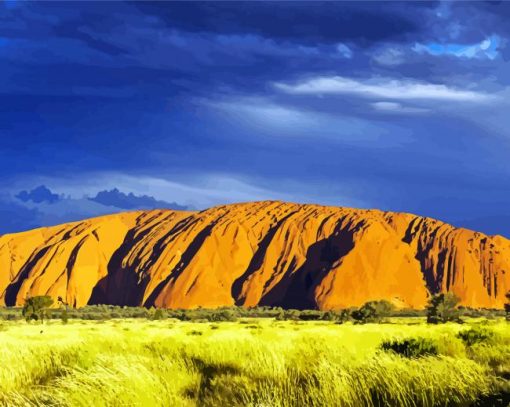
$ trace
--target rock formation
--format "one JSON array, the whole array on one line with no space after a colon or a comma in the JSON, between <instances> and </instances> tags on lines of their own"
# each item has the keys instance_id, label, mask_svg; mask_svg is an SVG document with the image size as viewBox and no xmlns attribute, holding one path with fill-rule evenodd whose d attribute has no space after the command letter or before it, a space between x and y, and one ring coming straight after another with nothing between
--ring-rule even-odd
<instances>
[{"instance_id":1,"label":"rock formation","mask_svg":"<svg viewBox=\"0 0 510 407\"><path fill-rule=\"evenodd\" d=\"M369 300L387 299L402 307L423 308L430 293L451 291L458 295L466 306L499 308L503 306L505 293L510 289L510 241L500 236L488 236L472 231L454 227L439 221L410 214L266 201L222 206L199 212L163 210L128 212L14 234L0 236L0 305L22 305L27 296L47 294L55 298L59 296L72 305L102 304L136 305L176 308L271 305L292 308L334 309L360 305Z\"/></svg>"}]
</instances>

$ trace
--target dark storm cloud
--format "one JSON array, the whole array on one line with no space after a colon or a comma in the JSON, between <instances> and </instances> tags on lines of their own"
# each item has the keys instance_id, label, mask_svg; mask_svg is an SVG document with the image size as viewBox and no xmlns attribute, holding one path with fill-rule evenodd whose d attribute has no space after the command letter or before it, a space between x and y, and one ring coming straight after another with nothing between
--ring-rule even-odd
<instances>
[{"instance_id":1,"label":"dark storm cloud","mask_svg":"<svg viewBox=\"0 0 510 407\"><path fill-rule=\"evenodd\" d=\"M144 2L136 4L138 8L146 13L162 19L169 27L189 32L206 33L238 34L249 33L280 40L308 43L333 43L345 41L351 41L364 45L369 45L373 42L400 39L419 30L420 22L419 14L425 9L435 7L433 2L417 2L411 7L403 3L360 2L356 3L316 2L312 5L302 2L182 2L171 4L159 2Z\"/></svg>"}]
</instances>

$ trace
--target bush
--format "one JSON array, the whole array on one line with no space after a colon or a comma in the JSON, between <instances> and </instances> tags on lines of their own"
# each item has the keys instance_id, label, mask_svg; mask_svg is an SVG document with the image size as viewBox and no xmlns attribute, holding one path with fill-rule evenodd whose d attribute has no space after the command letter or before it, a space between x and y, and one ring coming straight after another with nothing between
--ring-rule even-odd
<instances>
[{"instance_id":1,"label":"bush","mask_svg":"<svg viewBox=\"0 0 510 407\"><path fill-rule=\"evenodd\" d=\"M69 319L69 317L68 313L66 309L63 309L60 316L61 320L63 324L67 324Z\"/></svg>"},{"instance_id":2,"label":"bush","mask_svg":"<svg viewBox=\"0 0 510 407\"><path fill-rule=\"evenodd\" d=\"M381 349L385 351L390 351L402 356L410 358L416 358L424 356L437 355L440 353L436 342L428 338L409 338L407 339L386 341L381 344Z\"/></svg>"},{"instance_id":3,"label":"bush","mask_svg":"<svg viewBox=\"0 0 510 407\"><path fill-rule=\"evenodd\" d=\"M427 322L433 324L452 322L462 322L460 319L460 311L456 308L460 300L454 293L442 293L434 295L431 297L427 306Z\"/></svg>"},{"instance_id":4,"label":"bush","mask_svg":"<svg viewBox=\"0 0 510 407\"><path fill-rule=\"evenodd\" d=\"M489 319L494 319L498 317L505 316L505 311L501 309L474 308L467 307L463 306L459 306L458 309L460 316L473 317L473 318L482 317Z\"/></svg>"},{"instance_id":5,"label":"bush","mask_svg":"<svg viewBox=\"0 0 510 407\"><path fill-rule=\"evenodd\" d=\"M358 323L380 322L386 317L394 310L394 305L384 299L379 301L371 301L366 303L361 307L357 310L355 310L351 313L351 317Z\"/></svg>"},{"instance_id":6,"label":"bush","mask_svg":"<svg viewBox=\"0 0 510 407\"><path fill-rule=\"evenodd\" d=\"M208 316L207 320L213 322L228 321L233 322L237 321L237 317L233 311L228 309L224 309L219 311L211 313L212 314Z\"/></svg>"},{"instance_id":7,"label":"bush","mask_svg":"<svg viewBox=\"0 0 510 407\"><path fill-rule=\"evenodd\" d=\"M294 309L288 309L290 310L286 310L284 314L284 319L296 321L300 319L300 314L302 313L298 310Z\"/></svg>"},{"instance_id":8,"label":"bush","mask_svg":"<svg viewBox=\"0 0 510 407\"><path fill-rule=\"evenodd\" d=\"M162 309L159 308L155 310L150 314L150 319L153 320L161 320L165 318L165 317L164 313Z\"/></svg>"},{"instance_id":9,"label":"bush","mask_svg":"<svg viewBox=\"0 0 510 407\"><path fill-rule=\"evenodd\" d=\"M335 321L336 324L342 324L351 320L352 319L351 314L352 310L346 309L342 309L344 310L339 311L337 315L337 319Z\"/></svg>"},{"instance_id":10,"label":"bush","mask_svg":"<svg viewBox=\"0 0 510 407\"><path fill-rule=\"evenodd\" d=\"M327 321L336 321L338 318L338 313L335 312L331 310L329 310L321 315L320 319Z\"/></svg>"},{"instance_id":11,"label":"bush","mask_svg":"<svg viewBox=\"0 0 510 407\"><path fill-rule=\"evenodd\" d=\"M285 313L283 309L281 310L279 310L277 314L275 316L275 320L280 321L286 320L285 319Z\"/></svg>"},{"instance_id":12,"label":"bush","mask_svg":"<svg viewBox=\"0 0 510 407\"><path fill-rule=\"evenodd\" d=\"M298 311L297 318L297 319L306 321L309 320L319 320L323 319L326 314L332 318L334 318L334 312L330 311L325 312L321 311L311 310L304 310L302 311Z\"/></svg>"},{"instance_id":13,"label":"bush","mask_svg":"<svg viewBox=\"0 0 510 407\"><path fill-rule=\"evenodd\" d=\"M467 346L471 346L478 343L491 342L495 339L495 333L491 330L485 327L475 326L468 330L461 331L457 335Z\"/></svg>"}]
</instances>

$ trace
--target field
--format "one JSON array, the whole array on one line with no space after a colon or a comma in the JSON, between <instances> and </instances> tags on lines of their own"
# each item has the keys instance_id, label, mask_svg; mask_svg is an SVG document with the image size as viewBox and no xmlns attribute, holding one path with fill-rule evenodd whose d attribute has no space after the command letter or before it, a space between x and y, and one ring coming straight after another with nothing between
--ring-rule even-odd
<instances>
[{"instance_id":1,"label":"field","mask_svg":"<svg viewBox=\"0 0 510 407\"><path fill-rule=\"evenodd\" d=\"M246 406L353 406L376 405L406 406L459 405L507 405L509 392L510 358L510 325L501 318L490 320L472 318L464 324L427 325L422 318L393 318L385 324L337 324L327 321L278 321L268 318L244 319L234 322L188 322L168 319L153 321L138 319L114 319L106 321L70 320L67 325L55 319L43 324L8 321L1 322L0 404L8 406ZM433 343L435 351L403 355L380 349L382 342L411 337L424 338L423 343ZM460 337L460 331L471 333Z\"/></svg>"}]
</instances>

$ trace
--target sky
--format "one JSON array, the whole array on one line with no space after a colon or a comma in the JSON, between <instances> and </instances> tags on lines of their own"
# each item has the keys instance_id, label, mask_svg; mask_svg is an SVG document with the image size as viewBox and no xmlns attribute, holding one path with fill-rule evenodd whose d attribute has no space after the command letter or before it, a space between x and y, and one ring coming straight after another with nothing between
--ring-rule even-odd
<instances>
[{"instance_id":1,"label":"sky","mask_svg":"<svg viewBox=\"0 0 510 407\"><path fill-rule=\"evenodd\" d=\"M0 1L0 234L125 210L160 206L181 209L200 209L227 203L270 199L407 212L438 218L458 226L510 237L510 3L500 2L138 2L39 2Z\"/></svg>"}]
</instances>

